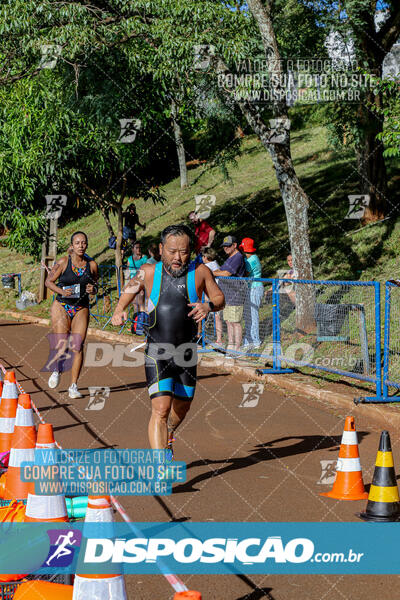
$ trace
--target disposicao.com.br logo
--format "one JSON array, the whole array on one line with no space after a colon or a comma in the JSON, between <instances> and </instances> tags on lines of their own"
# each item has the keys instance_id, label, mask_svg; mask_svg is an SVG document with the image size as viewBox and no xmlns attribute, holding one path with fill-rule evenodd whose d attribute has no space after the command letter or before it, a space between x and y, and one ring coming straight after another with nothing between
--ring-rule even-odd
<instances>
[{"instance_id":1,"label":"disposicao.com.br logo","mask_svg":"<svg viewBox=\"0 0 400 600\"><path fill-rule=\"evenodd\" d=\"M246 538L241 540L233 538L211 538L203 540L189 537L181 539L177 541L170 538L155 538L107 539L88 539L85 552L84 562L93 564L106 563L153 563L160 559L171 558L178 564L191 564L195 563L212 564L222 563L227 564L239 563L246 565L263 564L267 562L296 564L309 562L351 562L360 561L364 553L357 553L350 549L347 554L338 552L332 553L316 553L313 541L307 538L295 538L284 543L281 536L270 536L265 539L259 538Z\"/></svg>"}]
</instances>

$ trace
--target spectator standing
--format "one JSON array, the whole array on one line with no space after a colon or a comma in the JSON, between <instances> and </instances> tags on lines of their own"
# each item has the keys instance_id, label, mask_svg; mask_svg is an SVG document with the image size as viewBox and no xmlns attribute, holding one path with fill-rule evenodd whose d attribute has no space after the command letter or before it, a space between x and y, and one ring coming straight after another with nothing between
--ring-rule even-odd
<instances>
[{"instance_id":1,"label":"spectator standing","mask_svg":"<svg viewBox=\"0 0 400 600\"><path fill-rule=\"evenodd\" d=\"M219 269L219 265L216 259L216 251L212 248L206 248L208 247L202 249L201 253L204 264L213 272ZM216 344L222 345L222 323L220 311L214 312L215 318ZM216 282L219 286L219 282L217 279ZM207 296L204 301L208 301Z\"/></svg>"},{"instance_id":2,"label":"spectator standing","mask_svg":"<svg viewBox=\"0 0 400 600\"><path fill-rule=\"evenodd\" d=\"M219 280L219 286L225 295L226 305L223 311L223 316L227 324L228 338L228 345L227 349L240 350L242 338L242 326L241 321L243 314L244 290L243 281L224 279ZM227 257L221 268L214 271L214 276L241 277L245 277L246 272L244 258L242 254L238 249L238 245L236 237L229 235L224 238L222 245Z\"/></svg>"},{"instance_id":3,"label":"spectator standing","mask_svg":"<svg viewBox=\"0 0 400 600\"><path fill-rule=\"evenodd\" d=\"M135 204L131 203L127 208L127 210L122 213L124 217L123 238L126 239L131 239L133 242L136 241L136 225L146 230L146 224L142 225L139 220L137 213Z\"/></svg>"},{"instance_id":4,"label":"spectator standing","mask_svg":"<svg viewBox=\"0 0 400 600\"><path fill-rule=\"evenodd\" d=\"M194 233L195 245L195 251L197 256L200 252L202 247L208 247L212 246L216 233L214 229L210 226L208 222L200 218L195 211L191 211L188 216L189 219L195 227Z\"/></svg>"},{"instance_id":5,"label":"spectator standing","mask_svg":"<svg viewBox=\"0 0 400 600\"><path fill-rule=\"evenodd\" d=\"M142 265L146 263L148 259L148 255L143 255L141 249L141 245L139 241L136 241L132 246L132 255L128 259L127 263L128 263L130 278L134 277ZM135 298L135 303L137 307L138 312L145 312L145 299L144 290L140 291Z\"/></svg>"},{"instance_id":6,"label":"spectator standing","mask_svg":"<svg viewBox=\"0 0 400 600\"><path fill-rule=\"evenodd\" d=\"M157 244L151 244L148 249L148 253L150 256L147 261L147 264L153 264L159 262L161 258L159 252L159 250Z\"/></svg>"},{"instance_id":7,"label":"spectator standing","mask_svg":"<svg viewBox=\"0 0 400 600\"><path fill-rule=\"evenodd\" d=\"M259 347L261 343L259 335L259 310L263 296L263 282L250 281L244 304L244 313L245 329L243 349L248 350L255 347ZM256 249L252 238L244 238L239 247L245 254L245 263L247 275L252 278L261 278L262 274L262 270L260 261L256 253Z\"/></svg>"}]
</instances>

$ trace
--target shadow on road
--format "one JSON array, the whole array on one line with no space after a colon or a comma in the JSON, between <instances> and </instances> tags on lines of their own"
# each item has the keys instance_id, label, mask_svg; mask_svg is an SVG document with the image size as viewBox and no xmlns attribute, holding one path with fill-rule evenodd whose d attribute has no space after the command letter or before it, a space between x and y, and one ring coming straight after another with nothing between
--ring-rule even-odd
<instances>
[{"instance_id":1,"label":"shadow on road","mask_svg":"<svg viewBox=\"0 0 400 600\"><path fill-rule=\"evenodd\" d=\"M193 486L199 483L214 477L220 476L228 472L246 468L258 463L277 459L281 459L286 457L315 451L323 449L328 449L331 451L338 451L342 436L332 436L310 435L308 436L289 436L278 438L269 442L256 445L253 451L247 457L227 458L219 460L213 460L207 459L194 461L187 464L187 470L197 467L214 465L222 463L221 467L214 469L209 469L183 484L174 487L173 493L200 491ZM358 437L359 441L370 433L363 431L358 431ZM297 442L282 446L282 442L290 441L291 440L298 440Z\"/></svg>"},{"instance_id":2,"label":"shadow on road","mask_svg":"<svg viewBox=\"0 0 400 600\"><path fill-rule=\"evenodd\" d=\"M271 593L273 588L263 587L265 588L259 588L248 576L244 575L235 575L250 587L254 591L240 597L235 600L259 600L263 598L267 598L270 600L275 600Z\"/></svg>"}]
</instances>

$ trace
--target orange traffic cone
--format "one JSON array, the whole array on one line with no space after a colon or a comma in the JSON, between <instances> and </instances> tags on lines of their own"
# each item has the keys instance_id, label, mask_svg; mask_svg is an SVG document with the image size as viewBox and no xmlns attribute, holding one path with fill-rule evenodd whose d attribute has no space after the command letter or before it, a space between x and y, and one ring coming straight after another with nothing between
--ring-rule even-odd
<instances>
[{"instance_id":1,"label":"orange traffic cone","mask_svg":"<svg viewBox=\"0 0 400 600\"><path fill-rule=\"evenodd\" d=\"M12 436L8 470L4 495L4 499L26 499L29 493L34 493L34 482L21 482L20 471L20 465L24 462L34 462L34 455L36 440L36 431L34 426L30 395L24 393L19 396L14 429Z\"/></svg>"},{"instance_id":2,"label":"orange traffic cone","mask_svg":"<svg viewBox=\"0 0 400 600\"><path fill-rule=\"evenodd\" d=\"M369 497L364 487L359 456L357 435L353 417L346 417L337 466L336 478L331 491L319 494L320 495L342 500L360 500Z\"/></svg>"},{"instance_id":3,"label":"orange traffic cone","mask_svg":"<svg viewBox=\"0 0 400 600\"><path fill-rule=\"evenodd\" d=\"M14 600L72 600L73 590L73 586L54 583L46 581L31 581L23 582L17 589L13 596Z\"/></svg>"},{"instance_id":4,"label":"orange traffic cone","mask_svg":"<svg viewBox=\"0 0 400 600\"><path fill-rule=\"evenodd\" d=\"M11 447L11 440L14 429L14 426L17 408L17 398L2 398L0 405L0 452L8 452Z\"/></svg>"},{"instance_id":5,"label":"orange traffic cone","mask_svg":"<svg viewBox=\"0 0 400 600\"><path fill-rule=\"evenodd\" d=\"M185 591L183 592L179 592L175 594L173 600L185 600L183 599L192 600L202 600L202 597L200 592L194 591Z\"/></svg>"},{"instance_id":6,"label":"orange traffic cone","mask_svg":"<svg viewBox=\"0 0 400 600\"><path fill-rule=\"evenodd\" d=\"M43 521L48 522L69 521L67 511L65 497L63 494L43 495L37 495L29 492L27 499L27 503L25 517L25 522L36 522ZM36 449L51 449L56 447L53 432L52 424L40 424L38 427Z\"/></svg>"},{"instance_id":7,"label":"orange traffic cone","mask_svg":"<svg viewBox=\"0 0 400 600\"><path fill-rule=\"evenodd\" d=\"M0 381L0 399L3 391L3 381Z\"/></svg>"},{"instance_id":8,"label":"orange traffic cone","mask_svg":"<svg viewBox=\"0 0 400 600\"><path fill-rule=\"evenodd\" d=\"M4 378L2 394L2 398L13 398L18 399L18 391L16 383L15 373L12 369L11 371L7 371Z\"/></svg>"},{"instance_id":9,"label":"orange traffic cone","mask_svg":"<svg viewBox=\"0 0 400 600\"><path fill-rule=\"evenodd\" d=\"M112 599L127 600L125 584L123 576L119 574L91 575L75 575L73 591L73 600L86 600L89 598L95 598L99 600L108 600ZM89 496L85 522L112 522L114 521L110 498L109 496Z\"/></svg>"}]
</instances>

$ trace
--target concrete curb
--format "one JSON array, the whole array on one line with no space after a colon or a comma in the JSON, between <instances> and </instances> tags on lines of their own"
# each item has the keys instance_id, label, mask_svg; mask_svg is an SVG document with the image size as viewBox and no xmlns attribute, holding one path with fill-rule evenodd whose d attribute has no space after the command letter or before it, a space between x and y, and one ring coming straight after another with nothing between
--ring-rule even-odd
<instances>
[{"instance_id":1,"label":"concrete curb","mask_svg":"<svg viewBox=\"0 0 400 600\"><path fill-rule=\"evenodd\" d=\"M227 361L223 358L207 355L202 355L201 363L203 367L213 368L219 372L230 372L249 381L262 381L273 386L283 393L294 395L310 404L315 404L314 400L327 410L343 416L353 415L359 424L371 427L377 430L386 429L400 429L400 411L398 407L387 404L354 404L354 398L363 394L359 389L352 394L320 389L304 381L308 376L303 374L261 375L256 374L256 367L246 367L235 364L235 360ZM373 420L375 427L370 426Z\"/></svg>"},{"instance_id":2,"label":"concrete curb","mask_svg":"<svg viewBox=\"0 0 400 600\"><path fill-rule=\"evenodd\" d=\"M211 368L219 372L228 372L250 381L261 381L273 386L283 393L295 395L309 403L316 401L328 411L338 413L344 416L350 414L355 416L359 424L365 424L371 428L371 420L375 425L375 429L400 429L400 411L397 407L386 404L354 404L354 397L359 394L338 393L328 390L319 389L309 383L305 383L306 375L301 374L301 382L298 374L284 375L256 375L255 368L241 366L233 359L227 360L223 354L218 356L207 354L201 354L200 364L206 368ZM88 335L102 339L127 344L143 341L143 338L136 338L132 335L118 334L89 327ZM50 320L16 312L2 310L0 314L33 324L50 327Z\"/></svg>"},{"instance_id":3,"label":"concrete curb","mask_svg":"<svg viewBox=\"0 0 400 600\"><path fill-rule=\"evenodd\" d=\"M95 328L89 327L88 330L88 335L112 341L121 342L129 344L132 344L132 342L139 341L140 338L135 339L132 335L119 334L107 331L100 330ZM8 311L0 310L0 314L15 318L20 321L24 321L32 324L36 324L41 326L50 327L50 319L46 319L27 314L19 313L12 311Z\"/></svg>"}]
</instances>

